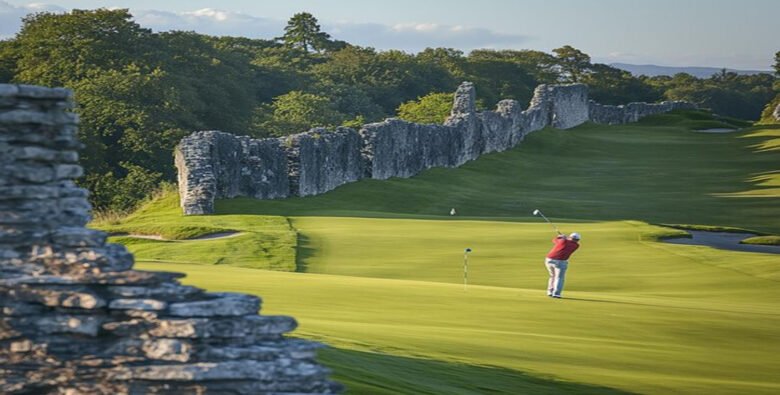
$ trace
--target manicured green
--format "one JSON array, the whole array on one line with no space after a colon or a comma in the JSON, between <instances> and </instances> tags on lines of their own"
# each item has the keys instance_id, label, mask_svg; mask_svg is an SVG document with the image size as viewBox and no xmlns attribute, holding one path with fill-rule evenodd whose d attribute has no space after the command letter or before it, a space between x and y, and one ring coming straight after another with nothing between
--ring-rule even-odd
<instances>
[{"instance_id":1,"label":"manicured green","mask_svg":"<svg viewBox=\"0 0 780 395\"><path fill-rule=\"evenodd\" d=\"M616 127L585 125L569 131L544 130L531 135L516 149L486 156L457 169L433 169L411 179L365 180L316 197L268 201L237 199L217 201L218 215L182 217L174 195L153 202L119 224L103 226L112 231L190 227L229 229L243 232L238 236L216 240L162 241L122 238L145 269L187 272L186 283L212 289L254 293L264 297L263 314L292 314L301 324L295 336L322 341L332 346L320 357L355 394L592 393L772 394L779 392L780 300L778 255L724 251L700 246L665 244L658 240L683 235L683 230L653 225L665 223L752 229L768 233L779 233L780 202L773 197L778 186L757 177L778 174L780 129L752 129L730 134L698 134L680 126L698 115L668 114L664 126L654 126L656 121ZM547 275L542 262L554 233L550 226L530 213L540 207L564 231L582 233L582 248L572 258L563 300L545 297ZM463 284L464 248L470 247L468 289ZM235 265L297 269L297 273L239 268ZM261 250L275 262L264 259L248 262ZM459 215L447 215L454 206Z\"/></svg>"},{"instance_id":2,"label":"manicured green","mask_svg":"<svg viewBox=\"0 0 780 395\"><path fill-rule=\"evenodd\" d=\"M743 244L767 245L780 246L780 236L759 236L755 237L752 237L744 239L739 243Z\"/></svg>"}]
</instances>

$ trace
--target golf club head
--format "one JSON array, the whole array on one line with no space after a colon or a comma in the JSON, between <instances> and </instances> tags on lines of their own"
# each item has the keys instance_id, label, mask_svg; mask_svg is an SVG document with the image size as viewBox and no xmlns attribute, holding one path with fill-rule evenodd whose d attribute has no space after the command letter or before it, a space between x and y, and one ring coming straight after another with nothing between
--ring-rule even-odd
<instances>
[{"instance_id":1,"label":"golf club head","mask_svg":"<svg viewBox=\"0 0 780 395\"><path fill-rule=\"evenodd\" d=\"M470 248L466 248L465 251L465 253L468 253L472 251L472 249Z\"/></svg>"},{"instance_id":2,"label":"golf club head","mask_svg":"<svg viewBox=\"0 0 780 395\"><path fill-rule=\"evenodd\" d=\"M533 215L539 215L540 213L541 212L537 209L533 211Z\"/></svg>"}]
</instances>

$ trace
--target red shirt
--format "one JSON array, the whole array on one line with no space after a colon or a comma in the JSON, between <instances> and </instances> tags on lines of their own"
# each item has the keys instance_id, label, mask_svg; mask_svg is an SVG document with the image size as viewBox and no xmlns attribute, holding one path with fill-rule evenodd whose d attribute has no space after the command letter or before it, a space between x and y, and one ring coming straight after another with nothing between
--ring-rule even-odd
<instances>
[{"instance_id":1,"label":"red shirt","mask_svg":"<svg viewBox=\"0 0 780 395\"><path fill-rule=\"evenodd\" d=\"M547 255L547 258L558 260L568 260L570 256L573 252L579 248L578 242L573 240L569 240L565 238L555 238L553 240L554 246Z\"/></svg>"}]
</instances>

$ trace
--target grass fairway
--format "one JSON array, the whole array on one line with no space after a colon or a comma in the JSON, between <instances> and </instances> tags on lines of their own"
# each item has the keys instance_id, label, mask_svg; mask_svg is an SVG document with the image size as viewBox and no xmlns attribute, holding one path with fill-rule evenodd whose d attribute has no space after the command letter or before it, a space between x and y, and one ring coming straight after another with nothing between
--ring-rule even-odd
<instances>
[{"instance_id":1,"label":"grass fairway","mask_svg":"<svg viewBox=\"0 0 780 395\"><path fill-rule=\"evenodd\" d=\"M704 247L658 243L656 239L679 231L648 224L664 223L746 228L770 234L780 233L778 190L780 128L751 129L731 134L696 133L686 129L700 124L701 114L672 114L635 124L611 127L585 125L569 131L544 130L531 135L516 149L486 156L457 169L433 169L411 179L364 180L315 197L268 201L237 199L217 201L218 215L182 217L173 194L155 201L120 223L97 225L112 232L166 234L175 239L228 229L243 233L228 239L166 242L121 238L137 256L141 268L187 272L185 282L210 289L257 293L264 298L263 313L293 315L301 324L295 335L328 343L321 360L335 369L335 376L357 394L592 393L779 394L780 348L780 256L726 251ZM547 224L529 214L536 207L551 215L562 230L581 232L583 246L572 259L563 301L545 297L546 273L541 263L553 233ZM468 288L463 290L463 249L471 247ZM453 206L460 212L456 218L446 215Z\"/></svg>"},{"instance_id":2,"label":"grass fairway","mask_svg":"<svg viewBox=\"0 0 780 395\"><path fill-rule=\"evenodd\" d=\"M325 355L325 361L337 361L348 368L336 371L337 378L349 383L359 383L360 393L372 393L381 389L395 389L387 393L609 393L614 392L714 394L759 393L770 394L780 392L777 329L780 324L776 281L758 279L745 274L680 258L677 263L686 266L675 274L688 271L688 278L695 277L702 268L709 283L735 282L721 294L717 286L679 284L676 292L654 294L635 291L623 278L641 277L652 268L640 264L624 270L621 276L609 276L621 266L604 266L598 271L614 280L612 289L601 292L579 290L590 288L585 271L595 270L583 263L571 273L572 286L565 300L547 299L538 283L545 282L541 267L536 265L535 288L516 288L472 285L465 292L462 285L409 280L397 280L301 273L287 273L223 267L216 276L213 268L201 265L151 264L140 267L188 272L187 282L215 290L231 290L263 295L265 314L293 314L302 324L296 335L321 340L336 348ZM655 281L658 288L675 277L657 274ZM480 371L492 372L490 381L480 380ZM366 353L356 358L355 351L377 353L377 359ZM384 356L396 356L395 362L387 363ZM570 383L562 386L549 378ZM696 247L674 246L684 250ZM427 371L414 371L426 365ZM398 369L413 375L398 374Z\"/></svg>"}]
</instances>

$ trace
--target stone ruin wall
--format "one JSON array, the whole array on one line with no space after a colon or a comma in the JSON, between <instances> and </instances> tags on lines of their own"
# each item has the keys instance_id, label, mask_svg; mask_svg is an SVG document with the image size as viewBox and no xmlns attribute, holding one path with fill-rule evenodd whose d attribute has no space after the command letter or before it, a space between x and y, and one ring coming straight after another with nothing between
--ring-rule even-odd
<instances>
[{"instance_id":1,"label":"stone ruin wall","mask_svg":"<svg viewBox=\"0 0 780 395\"><path fill-rule=\"evenodd\" d=\"M73 179L83 174L78 162L77 116L69 111L72 103L70 90L0 84L0 394L289 394L340 392L340 386L328 379L329 371L315 362L316 343L284 337L298 325L292 317L258 315L261 303L259 297L234 293L211 293L178 283L178 273L134 271L133 258L122 245L106 244L106 233L85 228L90 216L86 190L75 186ZM280 141L242 138L216 132L205 133L211 143L189 147L178 156L179 164L191 164L199 158L207 158L211 168L193 167L190 174L183 174L185 188L209 191L209 198L244 195L266 198L289 196L286 157L279 157ZM235 163L255 170L246 174Z\"/></svg>"},{"instance_id":2,"label":"stone ruin wall","mask_svg":"<svg viewBox=\"0 0 780 395\"><path fill-rule=\"evenodd\" d=\"M243 196L265 199L317 195L362 178L387 179L393 177L409 178L431 167L457 167L486 153L503 151L518 145L527 134L549 126L560 129L568 129L589 121L609 125L634 122L646 116L678 109L696 108L692 104L684 102L634 103L618 106L602 105L588 100L588 87L582 84L558 85L541 85L536 88L529 107L524 111L516 100L501 100L494 111L477 112L474 85L465 81L456 91L451 115L443 125L418 124L392 118L381 122L364 125L359 131L343 127L331 132L320 128L283 138L253 139L216 131L196 132L183 139L176 151L176 165L178 169L181 204L185 215L214 213L214 199Z\"/></svg>"}]
</instances>

